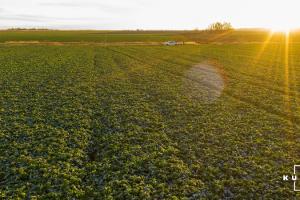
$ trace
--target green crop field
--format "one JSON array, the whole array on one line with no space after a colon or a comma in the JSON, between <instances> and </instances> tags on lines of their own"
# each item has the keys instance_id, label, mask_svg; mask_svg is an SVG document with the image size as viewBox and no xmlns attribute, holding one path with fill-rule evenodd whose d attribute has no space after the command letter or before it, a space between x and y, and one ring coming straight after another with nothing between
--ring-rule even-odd
<instances>
[{"instance_id":1,"label":"green crop field","mask_svg":"<svg viewBox=\"0 0 300 200\"><path fill-rule=\"evenodd\" d=\"M155 31L95 31L91 30L73 31L44 30L37 30L33 31L25 30L22 31L18 30L0 30L0 43L17 41L22 42L26 41L55 42L84 42L107 43L134 42L164 42L168 40L187 41L192 41L200 43L209 43L213 42L218 43L218 42L227 43L264 42L269 35L269 31L263 30L242 30L230 31ZM294 40L294 42L300 42L300 31L290 35ZM280 42L282 34L274 34L272 40L274 42Z\"/></svg>"},{"instance_id":2,"label":"green crop field","mask_svg":"<svg viewBox=\"0 0 300 200\"><path fill-rule=\"evenodd\" d=\"M104 46L75 44L47 45L24 44L20 45L0 44L0 199L7 199L227 199L288 199L299 198L300 193L293 192L293 181L282 181L284 174L293 175L293 166L300 163L300 44L295 36L288 41L281 33L267 43L261 43L269 36L263 32L234 32L223 36L215 33L175 32L165 34L161 32L138 35L126 33L124 38L107 32L111 42L132 41L161 41L182 38L186 41L208 42L200 45L186 45L170 47L159 45ZM78 37L82 32L65 33L61 32L35 32L1 31L0 41L78 41L103 42L105 37L99 37L83 34L82 38ZM204 84L204 74L211 74L223 88L211 84L208 78ZM194 68L199 64L212 66L219 75L207 68ZM225 43L208 43L221 41Z\"/></svg>"}]
</instances>

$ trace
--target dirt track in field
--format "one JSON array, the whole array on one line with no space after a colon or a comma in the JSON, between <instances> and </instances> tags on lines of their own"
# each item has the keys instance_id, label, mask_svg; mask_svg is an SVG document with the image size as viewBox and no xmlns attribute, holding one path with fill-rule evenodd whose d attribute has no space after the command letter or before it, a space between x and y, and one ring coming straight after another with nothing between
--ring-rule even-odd
<instances>
[{"instance_id":1,"label":"dirt track in field","mask_svg":"<svg viewBox=\"0 0 300 200\"><path fill-rule=\"evenodd\" d=\"M8 41L0 43L0 44L5 45L46 45L53 46L72 45L88 45L107 46L129 46L133 45L137 46L154 45L164 45L164 42L54 42L48 41L50 42L44 41ZM189 45L198 45L198 43L190 41L189 42L185 42L184 44ZM178 45L176 46L180 46L182 45Z\"/></svg>"}]
</instances>

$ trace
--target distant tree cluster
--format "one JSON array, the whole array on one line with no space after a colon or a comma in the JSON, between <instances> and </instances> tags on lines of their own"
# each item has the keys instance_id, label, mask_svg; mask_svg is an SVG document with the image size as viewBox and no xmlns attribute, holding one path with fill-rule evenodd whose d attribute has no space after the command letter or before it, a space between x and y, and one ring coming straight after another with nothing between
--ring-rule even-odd
<instances>
[{"instance_id":1,"label":"distant tree cluster","mask_svg":"<svg viewBox=\"0 0 300 200\"><path fill-rule=\"evenodd\" d=\"M215 31L215 30L219 31L224 30L232 30L233 28L234 27L230 24L232 23L226 22L221 23L223 22L214 22L216 23L212 23L208 28L208 30L210 30Z\"/></svg>"}]
</instances>

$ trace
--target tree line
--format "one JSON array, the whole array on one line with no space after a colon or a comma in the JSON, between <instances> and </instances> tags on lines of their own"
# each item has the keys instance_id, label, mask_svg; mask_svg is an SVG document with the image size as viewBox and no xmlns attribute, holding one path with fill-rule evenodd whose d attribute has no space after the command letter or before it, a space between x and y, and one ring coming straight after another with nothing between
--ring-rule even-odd
<instances>
[{"instance_id":1,"label":"tree line","mask_svg":"<svg viewBox=\"0 0 300 200\"><path fill-rule=\"evenodd\" d=\"M213 23L210 25L209 26L207 29L207 30L214 31L230 30L233 30L233 25L232 27L231 23L227 22L216 22L214 23Z\"/></svg>"}]
</instances>

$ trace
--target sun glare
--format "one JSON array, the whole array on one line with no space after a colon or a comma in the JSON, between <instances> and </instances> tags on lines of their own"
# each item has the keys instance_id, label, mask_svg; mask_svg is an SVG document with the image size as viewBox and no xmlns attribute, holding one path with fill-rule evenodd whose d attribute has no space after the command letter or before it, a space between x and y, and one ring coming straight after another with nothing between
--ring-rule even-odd
<instances>
[{"instance_id":1,"label":"sun glare","mask_svg":"<svg viewBox=\"0 0 300 200\"><path fill-rule=\"evenodd\" d=\"M270 28L272 32L277 32L288 33L293 29L297 27L290 24L288 24L282 25L284 24L279 24L277 25L271 26Z\"/></svg>"},{"instance_id":2,"label":"sun glare","mask_svg":"<svg viewBox=\"0 0 300 200\"><path fill-rule=\"evenodd\" d=\"M271 30L274 34L276 32L280 32L288 34L290 32L291 28L285 27L277 28L279 27L273 27L275 28L271 28Z\"/></svg>"}]
</instances>

